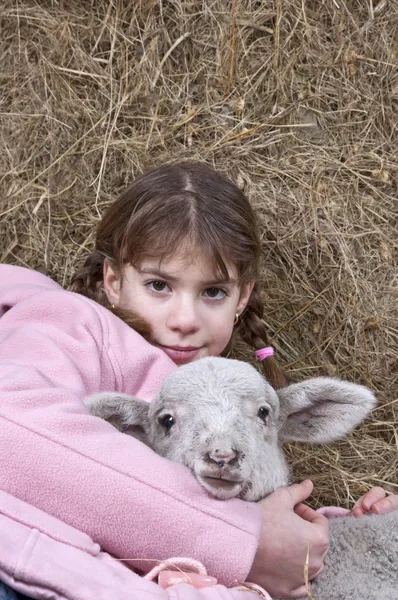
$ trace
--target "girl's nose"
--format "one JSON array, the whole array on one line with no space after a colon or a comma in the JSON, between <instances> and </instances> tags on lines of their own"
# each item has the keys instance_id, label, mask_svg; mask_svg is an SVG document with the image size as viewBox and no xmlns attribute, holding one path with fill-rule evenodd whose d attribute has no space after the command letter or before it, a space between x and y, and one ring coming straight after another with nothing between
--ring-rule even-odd
<instances>
[{"instance_id":1,"label":"girl's nose","mask_svg":"<svg viewBox=\"0 0 398 600\"><path fill-rule=\"evenodd\" d=\"M179 331L185 334L194 332L199 329L199 316L198 311L193 300L186 297L183 297L176 299L170 307L168 318L168 327L174 331Z\"/></svg>"}]
</instances>

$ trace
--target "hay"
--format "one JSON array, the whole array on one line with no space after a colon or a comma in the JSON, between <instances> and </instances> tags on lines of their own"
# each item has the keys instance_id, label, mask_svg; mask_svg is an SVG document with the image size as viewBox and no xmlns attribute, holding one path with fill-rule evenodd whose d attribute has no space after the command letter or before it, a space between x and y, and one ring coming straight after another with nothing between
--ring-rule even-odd
<instances>
[{"instance_id":1,"label":"hay","mask_svg":"<svg viewBox=\"0 0 398 600\"><path fill-rule=\"evenodd\" d=\"M258 209L264 249L265 318L281 361L296 378L329 373L367 384L377 392L381 404L371 418L347 440L319 449L293 445L288 449L297 477L311 476L315 483L314 502L346 504L375 484L397 489L398 314L397 217L398 4L396 0L362 1L243 0L163 1L152 0L108 2L4 0L0 9L1 121L0 261L41 269L65 286L93 243L93 229L103 210L142 169L170 160L208 160L242 186ZM238 348L238 356L248 357L246 348Z\"/></svg>"}]
</instances>

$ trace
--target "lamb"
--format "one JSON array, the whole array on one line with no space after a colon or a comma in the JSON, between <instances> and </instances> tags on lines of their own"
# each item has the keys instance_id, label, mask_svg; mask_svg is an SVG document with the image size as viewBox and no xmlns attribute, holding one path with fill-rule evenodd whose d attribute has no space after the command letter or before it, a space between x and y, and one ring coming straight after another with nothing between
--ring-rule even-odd
<instances>
[{"instance_id":1,"label":"lamb","mask_svg":"<svg viewBox=\"0 0 398 600\"><path fill-rule=\"evenodd\" d=\"M107 420L120 430L141 440L162 456L189 467L207 492L222 500L237 497L249 501L257 501L276 489L289 483L290 475L281 444L287 440L326 443L342 437L365 418L376 403L373 393L363 386L325 377L313 378L275 391L255 368L246 363L229 359L210 357L182 366L166 378L159 392L150 404L127 395L115 393L98 393L84 400L92 414ZM326 562L326 568L312 585L315 600L376 600L398 600L398 577L395 561L398 554L398 510L383 515L355 518L350 516L331 520L331 546Z\"/></svg>"}]
</instances>

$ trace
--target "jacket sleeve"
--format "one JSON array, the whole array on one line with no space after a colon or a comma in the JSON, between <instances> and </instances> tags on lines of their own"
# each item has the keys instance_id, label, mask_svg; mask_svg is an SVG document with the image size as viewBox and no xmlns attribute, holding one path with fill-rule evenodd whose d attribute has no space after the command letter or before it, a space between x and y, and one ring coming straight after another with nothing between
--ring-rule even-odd
<instances>
[{"instance_id":1,"label":"jacket sleeve","mask_svg":"<svg viewBox=\"0 0 398 600\"><path fill-rule=\"evenodd\" d=\"M246 587L244 596L236 589L227 589L218 585L199 590L188 584L179 584L164 590L153 582L140 577L127 568L124 563L105 553L85 534L10 495L0 491L0 529L1 533L0 556L0 580L29 597L36 598L52 598L56 600L125 600L129 598L144 598L158 600L256 600L257 594L248 592Z\"/></svg>"},{"instance_id":2,"label":"jacket sleeve","mask_svg":"<svg viewBox=\"0 0 398 600\"><path fill-rule=\"evenodd\" d=\"M260 511L257 505L239 500L219 501L208 496L187 468L163 459L135 439L117 432L111 425L88 414L81 398L90 393L107 389L149 395L171 368L169 359L160 351L150 345L113 315L86 299L60 289L46 290L19 301L6 311L0 320L0 488L89 535L105 550L120 558L131 558L133 566L149 571L148 559L163 559L173 556L185 556L200 560L221 583L228 584L235 580L244 581L250 569L257 546L261 523ZM121 364L124 360L132 365L129 371Z\"/></svg>"}]
</instances>

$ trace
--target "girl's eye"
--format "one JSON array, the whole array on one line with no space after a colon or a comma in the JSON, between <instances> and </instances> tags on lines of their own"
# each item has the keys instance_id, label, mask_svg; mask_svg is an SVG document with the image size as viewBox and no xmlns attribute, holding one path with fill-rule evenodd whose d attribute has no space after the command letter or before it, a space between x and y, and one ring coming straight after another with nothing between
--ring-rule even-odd
<instances>
[{"instance_id":1,"label":"girl's eye","mask_svg":"<svg viewBox=\"0 0 398 600\"><path fill-rule=\"evenodd\" d=\"M269 413L269 409L266 407L263 406L258 409L258 416L265 424Z\"/></svg>"},{"instance_id":2,"label":"girl's eye","mask_svg":"<svg viewBox=\"0 0 398 600\"><path fill-rule=\"evenodd\" d=\"M226 292L223 290L219 288L215 287L210 287L205 290L205 294L206 294L208 298L219 300L220 300L226 296Z\"/></svg>"},{"instance_id":3,"label":"girl's eye","mask_svg":"<svg viewBox=\"0 0 398 600\"><path fill-rule=\"evenodd\" d=\"M175 420L173 416L169 414L166 414L159 418L159 422L166 431L169 431L174 424L175 424Z\"/></svg>"},{"instance_id":4,"label":"girl's eye","mask_svg":"<svg viewBox=\"0 0 398 600\"><path fill-rule=\"evenodd\" d=\"M158 292L162 292L166 290L167 285L164 281L155 280L147 283L146 285L151 291Z\"/></svg>"}]
</instances>

